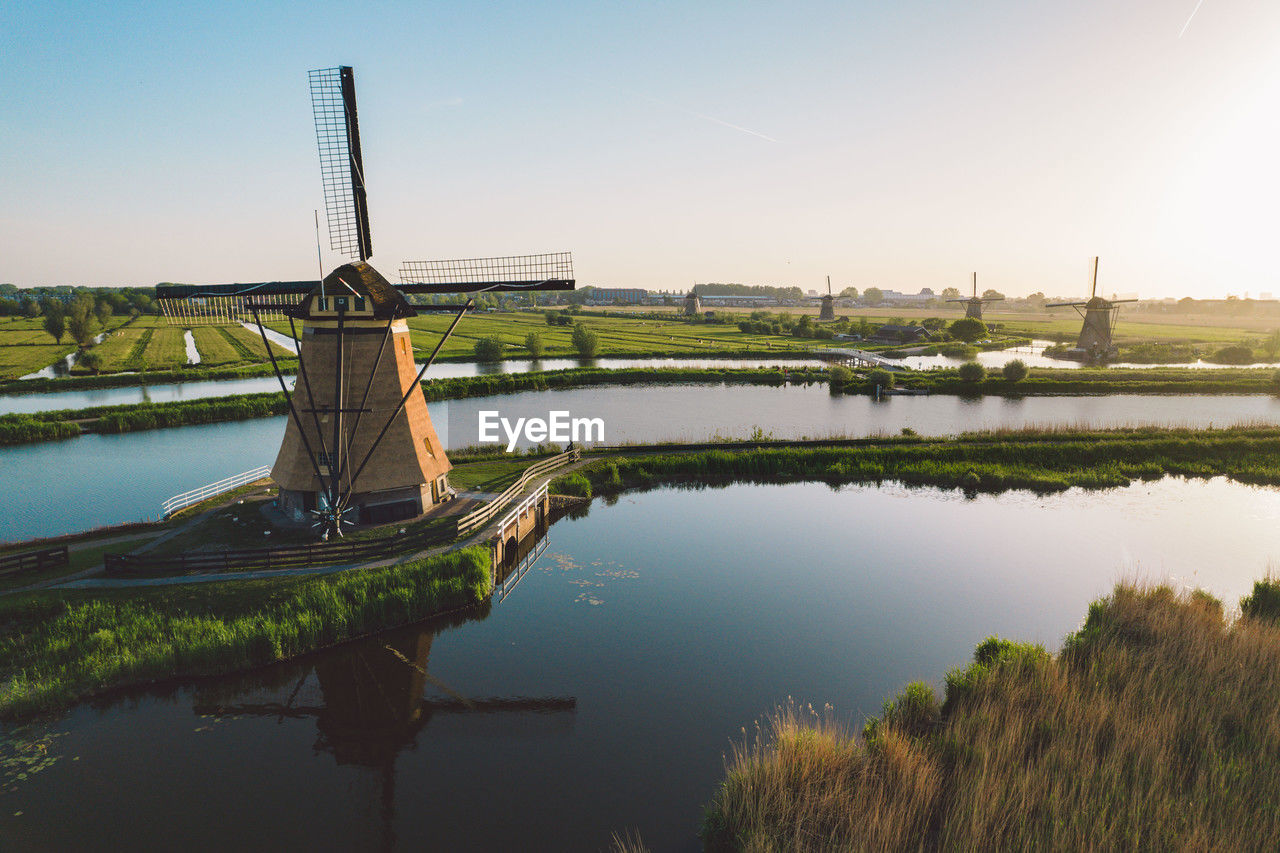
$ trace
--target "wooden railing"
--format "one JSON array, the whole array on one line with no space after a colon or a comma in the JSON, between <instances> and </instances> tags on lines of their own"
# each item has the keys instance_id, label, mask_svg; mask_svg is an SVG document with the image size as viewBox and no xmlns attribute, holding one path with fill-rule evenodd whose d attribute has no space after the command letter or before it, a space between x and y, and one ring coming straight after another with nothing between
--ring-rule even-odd
<instances>
[{"instance_id":1,"label":"wooden railing","mask_svg":"<svg viewBox=\"0 0 1280 853\"><path fill-rule=\"evenodd\" d=\"M479 509L460 517L457 523L457 536L467 535L484 526L490 521L527 487L528 483L548 472L564 465L577 461L582 457L579 449L575 448L532 465L523 472L519 479L492 501Z\"/></svg>"},{"instance_id":2,"label":"wooden railing","mask_svg":"<svg viewBox=\"0 0 1280 853\"><path fill-rule=\"evenodd\" d=\"M69 555L67 545L40 550L0 556L0 576L14 575L49 568L65 566L69 564Z\"/></svg>"},{"instance_id":3,"label":"wooden railing","mask_svg":"<svg viewBox=\"0 0 1280 853\"><path fill-rule=\"evenodd\" d=\"M292 568L346 562L356 562L415 551L446 540L437 530L384 538L370 541L346 543L321 543L271 548L182 553L173 555L153 555L103 554L104 566L108 575L131 575L240 570Z\"/></svg>"}]
</instances>

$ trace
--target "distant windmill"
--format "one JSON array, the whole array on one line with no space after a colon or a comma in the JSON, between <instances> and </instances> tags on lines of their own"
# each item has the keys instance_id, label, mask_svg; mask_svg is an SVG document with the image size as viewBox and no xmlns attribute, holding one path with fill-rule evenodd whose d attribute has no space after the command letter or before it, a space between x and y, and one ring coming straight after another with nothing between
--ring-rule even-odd
<instances>
[{"instance_id":1,"label":"distant windmill","mask_svg":"<svg viewBox=\"0 0 1280 853\"><path fill-rule=\"evenodd\" d=\"M1063 307L1074 307L1083 319L1083 323L1076 347L1067 351L1066 357L1083 361L1098 361L1113 357L1117 354L1117 349L1112 340L1113 331L1118 317L1118 304L1137 302L1137 299L1105 299L1096 295L1098 264L1099 258L1094 257L1091 296L1085 301L1047 304L1046 308Z\"/></svg>"},{"instance_id":2,"label":"distant windmill","mask_svg":"<svg viewBox=\"0 0 1280 853\"><path fill-rule=\"evenodd\" d=\"M691 289L684 299L684 314L687 316L696 316L700 311L702 306L700 298L696 292Z\"/></svg>"},{"instance_id":3,"label":"distant windmill","mask_svg":"<svg viewBox=\"0 0 1280 853\"><path fill-rule=\"evenodd\" d=\"M353 259L319 281L159 286L156 292L172 321L196 306L215 305L222 320L231 324L252 316L288 401L290 419L271 475L280 488L279 506L297 520L312 512L324 538L342 534L342 526L356 522L377 523L415 517L450 496L446 476L451 467L430 419L420 387L422 377L473 302L414 309L404 295L574 289L570 254L403 263L400 285L392 285L368 262L372 246L352 68L344 66L309 72L331 249ZM422 311L457 311L453 321L419 370L414 363L407 319ZM290 393L262 325L268 311L286 318L299 355L298 380ZM301 343L295 322L302 322Z\"/></svg>"},{"instance_id":4,"label":"distant windmill","mask_svg":"<svg viewBox=\"0 0 1280 853\"><path fill-rule=\"evenodd\" d=\"M830 276L827 276L827 280L828 294L822 297L819 321L835 321L834 300L831 289Z\"/></svg>"},{"instance_id":5,"label":"distant windmill","mask_svg":"<svg viewBox=\"0 0 1280 853\"><path fill-rule=\"evenodd\" d=\"M966 318L983 320L983 305L990 302L1003 301L1004 297L1000 296L990 297L978 297L976 290L976 272L973 272L972 296L967 298L952 298L945 300L950 303L964 303L966 307Z\"/></svg>"}]
</instances>

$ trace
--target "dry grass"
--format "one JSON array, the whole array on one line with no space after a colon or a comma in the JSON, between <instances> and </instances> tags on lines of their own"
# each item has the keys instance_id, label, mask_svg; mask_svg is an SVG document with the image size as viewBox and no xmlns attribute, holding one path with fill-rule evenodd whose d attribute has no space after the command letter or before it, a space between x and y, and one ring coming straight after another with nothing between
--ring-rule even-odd
<instances>
[{"instance_id":1,"label":"dry grass","mask_svg":"<svg viewBox=\"0 0 1280 853\"><path fill-rule=\"evenodd\" d=\"M855 738L827 719L789 708L775 716L769 731L736 749L704 825L705 840L712 849L1238 849L1280 849L1280 629L1274 608L1260 607L1230 623L1220 603L1203 593L1175 594L1171 589L1122 586L1091 607L1087 623L1054 658L1038 647L991 639L979 646L972 665L949 674L942 708L925 685L913 685ZM1261 582L1248 601L1278 601L1276 581Z\"/></svg>"}]
</instances>

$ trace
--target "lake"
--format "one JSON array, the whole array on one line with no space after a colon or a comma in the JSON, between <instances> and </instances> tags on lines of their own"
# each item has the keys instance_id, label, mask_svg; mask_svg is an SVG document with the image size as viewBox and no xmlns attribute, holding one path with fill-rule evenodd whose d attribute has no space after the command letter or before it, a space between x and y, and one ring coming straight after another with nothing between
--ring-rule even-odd
<instances>
[{"instance_id":1,"label":"lake","mask_svg":"<svg viewBox=\"0 0 1280 853\"><path fill-rule=\"evenodd\" d=\"M833 704L835 716L857 725L910 680L940 684L947 669L966 663L975 645L990 634L1057 645L1082 622L1088 603L1126 576L1205 587L1233 604L1280 552L1280 491L1226 482L1167 479L1107 491L964 496L956 491L895 486L755 485L634 493L551 527L548 550L509 597L476 618L398 631L251 674L155 688L76 707L60 718L0 731L0 843L5 849L88 849L128 843L136 848L602 850L613 832L635 828L654 850L695 850L700 808L714 793L729 745L782 702ZM421 676L388 646L430 674Z\"/></svg>"}]
</instances>

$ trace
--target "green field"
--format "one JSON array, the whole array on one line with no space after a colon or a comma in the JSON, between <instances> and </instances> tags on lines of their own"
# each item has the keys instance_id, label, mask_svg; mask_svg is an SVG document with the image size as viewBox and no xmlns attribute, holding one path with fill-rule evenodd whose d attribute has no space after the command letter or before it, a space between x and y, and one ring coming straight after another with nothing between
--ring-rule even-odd
<instances>
[{"instance_id":1,"label":"green field","mask_svg":"<svg viewBox=\"0 0 1280 853\"><path fill-rule=\"evenodd\" d=\"M10 316L0 318L0 379L17 378L40 370L58 361L77 348L68 333L59 345L44 329L42 317L32 319ZM121 322L127 318L112 318Z\"/></svg>"}]
</instances>

